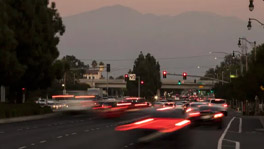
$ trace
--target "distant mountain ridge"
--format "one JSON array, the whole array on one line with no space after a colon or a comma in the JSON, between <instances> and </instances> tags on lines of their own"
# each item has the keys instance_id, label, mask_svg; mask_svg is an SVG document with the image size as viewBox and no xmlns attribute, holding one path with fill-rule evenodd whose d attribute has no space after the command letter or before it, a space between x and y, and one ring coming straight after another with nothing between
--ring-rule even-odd
<instances>
[{"instance_id":1,"label":"distant mountain ridge","mask_svg":"<svg viewBox=\"0 0 264 149\"><path fill-rule=\"evenodd\" d=\"M234 17L226 17L207 12L188 12L175 16L159 16L151 14L142 14L130 8L119 5L105 7L64 18L63 19L66 28L66 33L61 39L59 46L61 56L66 55L74 55L83 60L89 63L91 59L105 60L112 59L124 59L124 61L109 61L115 68L132 68L133 62L129 60L136 58L140 51L144 53L149 52L158 58L168 58L201 55L205 55L212 51L223 51L231 53L232 50L238 50L237 45L238 38L244 36L251 40L255 40L259 43L264 41L263 33L263 29L257 25L248 32L246 26L247 22ZM164 59L159 60L163 69L175 72L187 71L196 74L202 74L206 69L196 70L197 65L204 66L215 65L220 61L214 61L209 57L203 57L191 59L172 59L168 60ZM123 69L115 74L122 73L127 69Z\"/></svg>"}]
</instances>

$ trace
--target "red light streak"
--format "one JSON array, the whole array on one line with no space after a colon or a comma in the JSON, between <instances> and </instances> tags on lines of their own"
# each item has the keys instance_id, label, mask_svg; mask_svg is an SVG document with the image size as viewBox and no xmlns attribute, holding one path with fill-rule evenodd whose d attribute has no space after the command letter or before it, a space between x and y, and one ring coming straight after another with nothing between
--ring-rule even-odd
<instances>
[{"instance_id":1,"label":"red light streak","mask_svg":"<svg viewBox=\"0 0 264 149\"><path fill-rule=\"evenodd\" d=\"M83 98L95 98L95 96L75 96L76 99Z\"/></svg>"},{"instance_id":2,"label":"red light streak","mask_svg":"<svg viewBox=\"0 0 264 149\"><path fill-rule=\"evenodd\" d=\"M164 107L166 108L160 108L156 110L158 111L163 111L173 109L173 107Z\"/></svg>"},{"instance_id":3,"label":"red light streak","mask_svg":"<svg viewBox=\"0 0 264 149\"><path fill-rule=\"evenodd\" d=\"M128 106L132 104L133 103L117 103L117 106Z\"/></svg>"},{"instance_id":4,"label":"red light streak","mask_svg":"<svg viewBox=\"0 0 264 149\"><path fill-rule=\"evenodd\" d=\"M151 129L166 133L175 131L180 129L190 124L191 123L189 120L173 118L149 118L138 122L124 125L121 125L115 128L115 130L120 131L125 131L135 129Z\"/></svg>"},{"instance_id":5,"label":"red light streak","mask_svg":"<svg viewBox=\"0 0 264 149\"><path fill-rule=\"evenodd\" d=\"M192 117L200 116L200 112L196 112L192 113L189 113L189 116Z\"/></svg>"},{"instance_id":6,"label":"red light streak","mask_svg":"<svg viewBox=\"0 0 264 149\"><path fill-rule=\"evenodd\" d=\"M73 95L56 95L52 96L52 98L73 98L75 96Z\"/></svg>"},{"instance_id":7,"label":"red light streak","mask_svg":"<svg viewBox=\"0 0 264 149\"><path fill-rule=\"evenodd\" d=\"M146 106L148 104L146 103L142 104L135 104L135 106Z\"/></svg>"}]
</instances>

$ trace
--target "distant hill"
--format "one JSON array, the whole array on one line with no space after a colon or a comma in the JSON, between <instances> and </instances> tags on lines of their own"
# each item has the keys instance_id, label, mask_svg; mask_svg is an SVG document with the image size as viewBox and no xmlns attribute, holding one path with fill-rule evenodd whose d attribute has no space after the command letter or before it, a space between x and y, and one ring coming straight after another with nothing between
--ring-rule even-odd
<instances>
[{"instance_id":1,"label":"distant hill","mask_svg":"<svg viewBox=\"0 0 264 149\"><path fill-rule=\"evenodd\" d=\"M104 7L99 9L64 18L63 19L66 28L66 32L62 38L59 47L62 56L66 55L74 55L78 58L83 60L88 63L93 59L99 60L103 59L106 63L111 63L114 70L113 75L117 75L126 72L128 68L132 68L133 61L138 55L141 50L145 53L149 52L159 59L162 68L172 72L179 72L186 71L192 74L203 74L207 68L221 62L214 60L212 56L205 56L211 51L223 51L231 53L234 50L238 50L237 46L238 38L244 36L251 40L255 40L259 43L264 41L264 30L256 24L249 32L246 27L247 22L234 17L227 17L205 12L188 12L175 16L158 16L150 14L142 14L130 8L119 5ZM118 59L120 61L108 61L106 60ZM196 66L205 66L198 70ZM223 55L218 56L223 57Z\"/></svg>"}]
</instances>

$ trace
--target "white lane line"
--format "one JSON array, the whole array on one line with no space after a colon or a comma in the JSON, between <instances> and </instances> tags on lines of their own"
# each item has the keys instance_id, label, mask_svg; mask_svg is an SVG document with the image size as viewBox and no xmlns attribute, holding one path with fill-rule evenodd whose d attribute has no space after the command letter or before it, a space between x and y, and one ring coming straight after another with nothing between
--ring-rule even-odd
<instances>
[{"instance_id":1,"label":"white lane line","mask_svg":"<svg viewBox=\"0 0 264 149\"><path fill-rule=\"evenodd\" d=\"M70 135L69 134L65 134L66 137Z\"/></svg>"},{"instance_id":2,"label":"white lane line","mask_svg":"<svg viewBox=\"0 0 264 149\"><path fill-rule=\"evenodd\" d=\"M217 149L222 149L222 142L228 130L231 125L231 124L236 117L233 117L228 124L226 128L221 136L218 141L218 144Z\"/></svg>"},{"instance_id":3,"label":"white lane line","mask_svg":"<svg viewBox=\"0 0 264 149\"><path fill-rule=\"evenodd\" d=\"M242 131L242 118L240 118L239 126L239 130L238 133L241 133Z\"/></svg>"},{"instance_id":4,"label":"white lane line","mask_svg":"<svg viewBox=\"0 0 264 149\"><path fill-rule=\"evenodd\" d=\"M135 144L133 143L128 144L131 146Z\"/></svg>"},{"instance_id":5,"label":"white lane line","mask_svg":"<svg viewBox=\"0 0 264 149\"><path fill-rule=\"evenodd\" d=\"M24 149L28 147L25 146L21 146L23 147L19 147L18 149Z\"/></svg>"},{"instance_id":6,"label":"white lane line","mask_svg":"<svg viewBox=\"0 0 264 149\"><path fill-rule=\"evenodd\" d=\"M91 130L85 130L85 132L89 132Z\"/></svg>"},{"instance_id":7,"label":"white lane line","mask_svg":"<svg viewBox=\"0 0 264 149\"><path fill-rule=\"evenodd\" d=\"M59 139L63 137L64 136L58 136L57 139Z\"/></svg>"},{"instance_id":8,"label":"white lane line","mask_svg":"<svg viewBox=\"0 0 264 149\"><path fill-rule=\"evenodd\" d=\"M78 133L75 132L70 135L76 135Z\"/></svg>"},{"instance_id":9,"label":"white lane line","mask_svg":"<svg viewBox=\"0 0 264 149\"><path fill-rule=\"evenodd\" d=\"M226 141L230 142L235 143L236 146L235 149L240 149L240 143L237 141L235 141L227 139L222 139L225 141Z\"/></svg>"},{"instance_id":10,"label":"white lane line","mask_svg":"<svg viewBox=\"0 0 264 149\"><path fill-rule=\"evenodd\" d=\"M34 146L36 144L32 143L31 146Z\"/></svg>"},{"instance_id":11,"label":"white lane line","mask_svg":"<svg viewBox=\"0 0 264 149\"><path fill-rule=\"evenodd\" d=\"M44 143L48 141L45 140L43 140L38 143Z\"/></svg>"}]
</instances>

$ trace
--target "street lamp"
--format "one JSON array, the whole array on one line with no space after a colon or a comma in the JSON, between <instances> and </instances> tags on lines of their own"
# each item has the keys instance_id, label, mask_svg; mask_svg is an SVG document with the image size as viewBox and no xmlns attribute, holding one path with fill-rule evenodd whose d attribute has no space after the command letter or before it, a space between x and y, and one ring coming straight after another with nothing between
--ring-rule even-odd
<instances>
[{"instance_id":1,"label":"street lamp","mask_svg":"<svg viewBox=\"0 0 264 149\"><path fill-rule=\"evenodd\" d=\"M254 18L249 18L248 24L247 27L249 31L252 27L252 21L251 23L252 20L257 22L262 26L264 27L264 23L263 23L258 20Z\"/></svg>"},{"instance_id":2,"label":"street lamp","mask_svg":"<svg viewBox=\"0 0 264 149\"><path fill-rule=\"evenodd\" d=\"M249 0L249 10L252 11L254 10L254 6L253 1L255 0Z\"/></svg>"}]
</instances>

